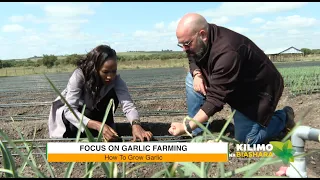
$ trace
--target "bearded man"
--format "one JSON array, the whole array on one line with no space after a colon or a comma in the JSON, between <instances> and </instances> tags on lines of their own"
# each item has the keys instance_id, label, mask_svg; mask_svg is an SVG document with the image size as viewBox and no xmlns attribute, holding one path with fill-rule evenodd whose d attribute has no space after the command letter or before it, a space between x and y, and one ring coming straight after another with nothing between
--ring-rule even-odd
<instances>
[{"instance_id":1,"label":"bearded man","mask_svg":"<svg viewBox=\"0 0 320 180\"><path fill-rule=\"evenodd\" d=\"M282 133L286 133L295 126L294 119L294 112L292 108L287 106L280 110L275 111L284 88L283 78L266 54L253 42L248 38L227 28L213 24L209 24L203 16L195 13L187 13L180 21L176 30L176 34L178 41L178 45L187 53L190 71L187 75L186 80L186 90L188 113L189 116L200 123L206 123L210 117L223 109L224 104L229 104L235 113L233 117L235 132L235 138L242 143L251 144L263 143L267 140L280 135ZM202 131L192 120L185 123L173 122L168 130L170 134L176 136L187 133L196 135Z\"/></svg>"}]
</instances>

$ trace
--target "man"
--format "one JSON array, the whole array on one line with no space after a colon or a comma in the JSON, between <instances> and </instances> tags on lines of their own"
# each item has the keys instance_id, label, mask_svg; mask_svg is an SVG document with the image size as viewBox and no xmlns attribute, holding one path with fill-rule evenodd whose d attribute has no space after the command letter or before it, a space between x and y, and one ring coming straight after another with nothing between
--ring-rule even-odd
<instances>
[{"instance_id":1,"label":"man","mask_svg":"<svg viewBox=\"0 0 320 180\"><path fill-rule=\"evenodd\" d=\"M283 79L272 62L268 58L261 49L249 39L242 35L223 27L208 23L200 14L190 13L181 18L176 30L176 34L179 45L187 54L189 61L190 71L186 78L186 90L188 111L188 115L195 120L201 123L206 123L209 117L222 110L225 103L228 103L236 112L233 118L235 129L235 138L242 143L253 144L262 143L269 139L289 130L295 126L294 120L294 113L292 107L286 107L281 110L274 112L284 89ZM185 127L191 135L198 126L193 122L189 120L186 124L174 122L170 126L169 133L175 136L187 133Z\"/></svg>"}]
</instances>

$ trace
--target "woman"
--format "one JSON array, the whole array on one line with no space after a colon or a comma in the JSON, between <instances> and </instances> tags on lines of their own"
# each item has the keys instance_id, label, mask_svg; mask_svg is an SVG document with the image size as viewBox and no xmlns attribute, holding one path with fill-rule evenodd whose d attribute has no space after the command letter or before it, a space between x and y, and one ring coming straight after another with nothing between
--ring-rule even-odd
<instances>
[{"instance_id":1,"label":"woman","mask_svg":"<svg viewBox=\"0 0 320 180\"><path fill-rule=\"evenodd\" d=\"M116 74L117 70L117 56L115 50L106 45L99 45L91 51L82 59L78 63L78 67L73 73L69 80L67 87L62 93L62 95L66 100L79 118L81 118L81 112L84 104L86 104L86 108L84 113L83 122L91 132L96 137L102 125L102 121L111 98L115 103L115 107L112 107L109 113L105 124L103 127L103 137L108 141L116 140L117 136L114 123L112 109L118 107L118 103L120 103L123 111L132 126L132 133L134 142L138 138L143 142L145 137L149 141L152 136L151 131L146 131L140 126L139 115L134 105L125 82ZM51 108L48 125L50 138L75 138L79 127L80 127L80 122L63 102L59 96L53 103ZM81 126L81 137L85 137L85 134L83 126Z\"/></svg>"}]
</instances>

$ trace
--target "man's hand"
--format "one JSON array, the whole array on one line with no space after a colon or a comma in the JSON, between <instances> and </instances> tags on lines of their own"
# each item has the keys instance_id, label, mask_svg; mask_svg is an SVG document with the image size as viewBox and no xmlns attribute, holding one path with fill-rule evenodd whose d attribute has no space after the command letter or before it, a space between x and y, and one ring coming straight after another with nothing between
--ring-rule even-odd
<instances>
[{"instance_id":1,"label":"man's hand","mask_svg":"<svg viewBox=\"0 0 320 180\"><path fill-rule=\"evenodd\" d=\"M176 136L178 136L187 133L185 129L185 125L182 123L177 122L173 122L172 124L171 122L171 126L168 131L171 135ZM196 121L203 124L203 123L208 121L209 117L206 114L201 108L196 115L192 118ZM196 123L192 121L189 122L189 124L192 131L198 127Z\"/></svg>"},{"instance_id":2,"label":"man's hand","mask_svg":"<svg viewBox=\"0 0 320 180\"><path fill-rule=\"evenodd\" d=\"M194 76L194 80L193 85L195 91L200 93L204 95L206 95L206 91L207 87L204 79L202 75L201 74L197 74Z\"/></svg>"},{"instance_id":3,"label":"man's hand","mask_svg":"<svg viewBox=\"0 0 320 180\"><path fill-rule=\"evenodd\" d=\"M177 122L173 122L172 124L171 122L171 126L168 131L171 135L176 136L178 136L186 133L184 128L184 124L182 123Z\"/></svg>"},{"instance_id":4,"label":"man's hand","mask_svg":"<svg viewBox=\"0 0 320 180\"><path fill-rule=\"evenodd\" d=\"M145 139L146 137L147 141L150 141L153 135L150 131L146 131L139 125L133 125L132 128L133 141L137 141L136 140L138 137L142 143L144 141L144 137Z\"/></svg>"}]
</instances>

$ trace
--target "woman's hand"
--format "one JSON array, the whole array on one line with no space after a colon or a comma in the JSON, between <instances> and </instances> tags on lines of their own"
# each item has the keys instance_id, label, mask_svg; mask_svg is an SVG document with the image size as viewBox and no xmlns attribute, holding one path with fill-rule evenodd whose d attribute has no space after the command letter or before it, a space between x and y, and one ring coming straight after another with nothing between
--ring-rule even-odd
<instances>
[{"instance_id":1,"label":"woman's hand","mask_svg":"<svg viewBox=\"0 0 320 180\"><path fill-rule=\"evenodd\" d=\"M102 132L103 136L107 141L111 141L115 140L119 137L117 133L116 133L114 129L113 129L109 126L105 124L103 129Z\"/></svg>"},{"instance_id":2,"label":"woman's hand","mask_svg":"<svg viewBox=\"0 0 320 180\"><path fill-rule=\"evenodd\" d=\"M104 138L108 141L116 140L118 138L118 134L116 133L114 129L109 126L105 124L102 130L102 134ZM98 121L92 120L90 120L87 125L87 127L98 131L99 132L101 128L102 123Z\"/></svg>"},{"instance_id":3,"label":"woman's hand","mask_svg":"<svg viewBox=\"0 0 320 180\"><path fill-rule=\"evenodd\" d=\"M133 141L137 141L136 140L138 137L142 143L143 142L145 137L148 141L150 141L153 135L150 131L146 131L139 125L136 124L132 126L132 129Z\"/></svg>"}]
</instances>

